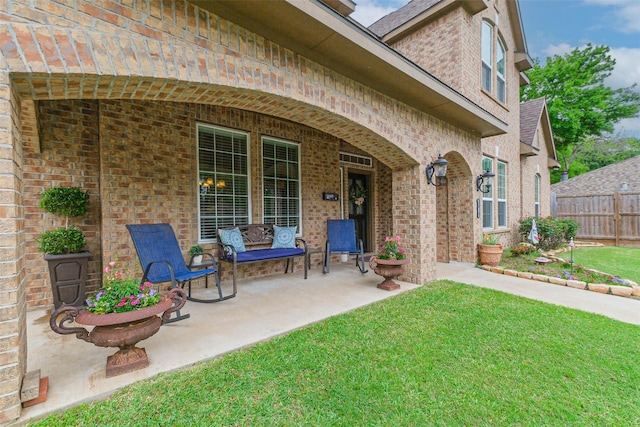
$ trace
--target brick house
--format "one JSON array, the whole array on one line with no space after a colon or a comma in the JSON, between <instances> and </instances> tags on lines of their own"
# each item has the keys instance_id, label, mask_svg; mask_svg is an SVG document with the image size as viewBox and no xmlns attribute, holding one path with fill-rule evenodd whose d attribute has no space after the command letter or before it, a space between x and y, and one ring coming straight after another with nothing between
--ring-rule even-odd
<instances>
[{"instance_id":1,"label":"brick house","mask_svg":"<svg viewBox=\"0 0 640 427\"><path fill-rule=\"evenodd\" d=\"M99 288L103 263L117 255L125 265L138 262L125 223L171 222L183 249L196 242L212 249L216 227L251 221L295 225L310 247L322 247L326 238L326 218L353 217L369 251L374 251L388 231L402 236L410 261L402 279L419 284L435 278L436 261L475 262L477 244L483 231L496 232L507 247L517 240L517 219L534 211L548 216L549 168L556 155L540 109L539 138L521 144L519 86L528 82L523 73L530 65L517 0L415 0L366 29L348 17L354 6L349 0L303 1L74 1L3 1L0 16L0 132L3 150L3 274L0 304L1 334L0 423L20 416L19 386L26 369L26 310L52 304L46 265L35 246L36 237L59 222L38 210L39 191L52 185L74 185L90 191L91 212L77 225L86 232L91 252L88 292ZM424 169L441 154L449 163L445 185L430 186ZM240 271L244 278L276 273L276 266L265 262ZM488 170L496 175L487 193L477 191L477 176ZM323 200L323 193L339 194L339 201ZM359 194L366 198L363 204L352 203Z\"/></svg>"}]
</instances>

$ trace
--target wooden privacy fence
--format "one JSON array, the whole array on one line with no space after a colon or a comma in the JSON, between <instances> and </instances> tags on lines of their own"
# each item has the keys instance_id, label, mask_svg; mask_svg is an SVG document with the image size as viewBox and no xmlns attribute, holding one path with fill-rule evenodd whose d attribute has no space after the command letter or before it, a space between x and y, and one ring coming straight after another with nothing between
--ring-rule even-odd
<instances>
[{"instance_id":1,"label":"wooden privacy fence","mask_svg":"<svg viewBox=\"0 0 640 427\"><path fill-rule=\"evenodd\" d=\"M570 195L565 196L557 195L552 199L554 215L560 218L570 218L576 220L580 225L577 234L577 239L599 241L605 244L620 246L631 246L640 247L640 192L614 192L616 193L593 195Z\"/></svg>"}]
</instances>

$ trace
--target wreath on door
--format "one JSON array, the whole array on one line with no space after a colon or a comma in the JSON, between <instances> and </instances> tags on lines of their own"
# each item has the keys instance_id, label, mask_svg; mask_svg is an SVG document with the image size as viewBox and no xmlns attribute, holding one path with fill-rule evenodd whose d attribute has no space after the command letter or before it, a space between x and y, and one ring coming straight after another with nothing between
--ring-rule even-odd
<instances>
[{"instance_id":1,"label":"wreath on door","mask_svg":"<svg viewBox=\"0 0 640 427\"><path fill-rule=\"evenodd\" d=\"M362 205L365 202L367 194L367 190L357 183L351 186L349 193L349 200L353 203L358 206Z\"/></svg>"}]
</instances>

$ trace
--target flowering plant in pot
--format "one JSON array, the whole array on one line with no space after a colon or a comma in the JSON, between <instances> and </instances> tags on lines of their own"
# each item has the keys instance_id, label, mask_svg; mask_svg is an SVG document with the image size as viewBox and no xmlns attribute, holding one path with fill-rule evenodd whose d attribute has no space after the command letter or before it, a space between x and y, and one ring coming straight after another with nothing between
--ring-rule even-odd
<instances>
[{"instance_id":1,"label":"flowering plant in pot","mask_svg":"<svg viewBox=\"0 0 640 427\"><path fill-rule=\"evenodd\" d=\"M148 282L142 283L137 279L127 278L122 271L117 270L118 265L117 261L111 261L104 270L103 282L103 286L97 293L86 300L87 311L97 314L122 313L137 310L158 304L161 300L159 293L153 287L152 283Z\"/></svg>"},{"instance_id":2,"label":"flowering plant in pot","mask_svg":"<svg viewBox=\"0 0 640 427\"><path fill-rule=\"evenodd\" d=\"M104 268L103 287L86 300L86 306L82 309L66 304L52 312L50 319L50 328L60 334L75 334L77 338L101 347L119 347L120 350L107 358L106 376L110 377L143 368L149 365L148 357L144 348L135 347L137 343L157 333L161 326L169 321L171 314L181 309L186 301L186 293L180 288L172 288L168 295L160 295L150 282L142 283L138 280L127 277L119 270L117 261L112 261ZM76 324L95 326L89 331L82 327L66 327L70 321Z\"/></svg>"},{"instance_id":3,"label":"flowering plant in pot","mask_svg":"<svg viewBox=\"0 0 640 427\"><path fill-rule=\"evenodd\" d=\"M392 280L403 273L403 265L408 263L406 256L406 252L402 246L400 235L394 237L386 236L383 244L379 249L376 255L371 258L369 264L373 271L386 279L376 287L386 290L396 290L401 286Z\"/></svg>"},{"instance_id":4,"label":"flowering plant in pot","mask_svg":"<svg viewBox=\"0 0 640 427\"><path fill-rule=\"evenodd\" d=\"M70 218L83 216L88 211L89 203L89 194L78 187L69 187L57 186L44 190L41 194L39 206L45 211L65 218L65 223L63 227L46 231L40 235L36 241L38 250L44 253L44 258L48 263L54 303L55 308L65 304L81 306L85 296L85 286L90 252L84 249L86 245L86 238L82 231L70 224Z\"/></svg>"}]
</instances>

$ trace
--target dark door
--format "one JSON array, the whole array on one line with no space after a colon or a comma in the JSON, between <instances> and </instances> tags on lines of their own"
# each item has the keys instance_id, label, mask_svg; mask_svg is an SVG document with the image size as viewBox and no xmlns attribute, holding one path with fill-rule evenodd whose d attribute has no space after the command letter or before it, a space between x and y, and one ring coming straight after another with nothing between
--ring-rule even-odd
<instances>
[{"instance_id":1,"label":"dark door","mask_svg":"<svg viewBox=\"0 0 640 427\"><path fill-rule=\"evenodd\" d=\"M367 176L361 174L349 173L348 177L349 199L349 219L354 219L356 230L356 237L363 240L364 248L365 252L369 250L368 233L369 235L368 214L368 205L370 197L367 180Z\"/></svg>"}]
</instances>

